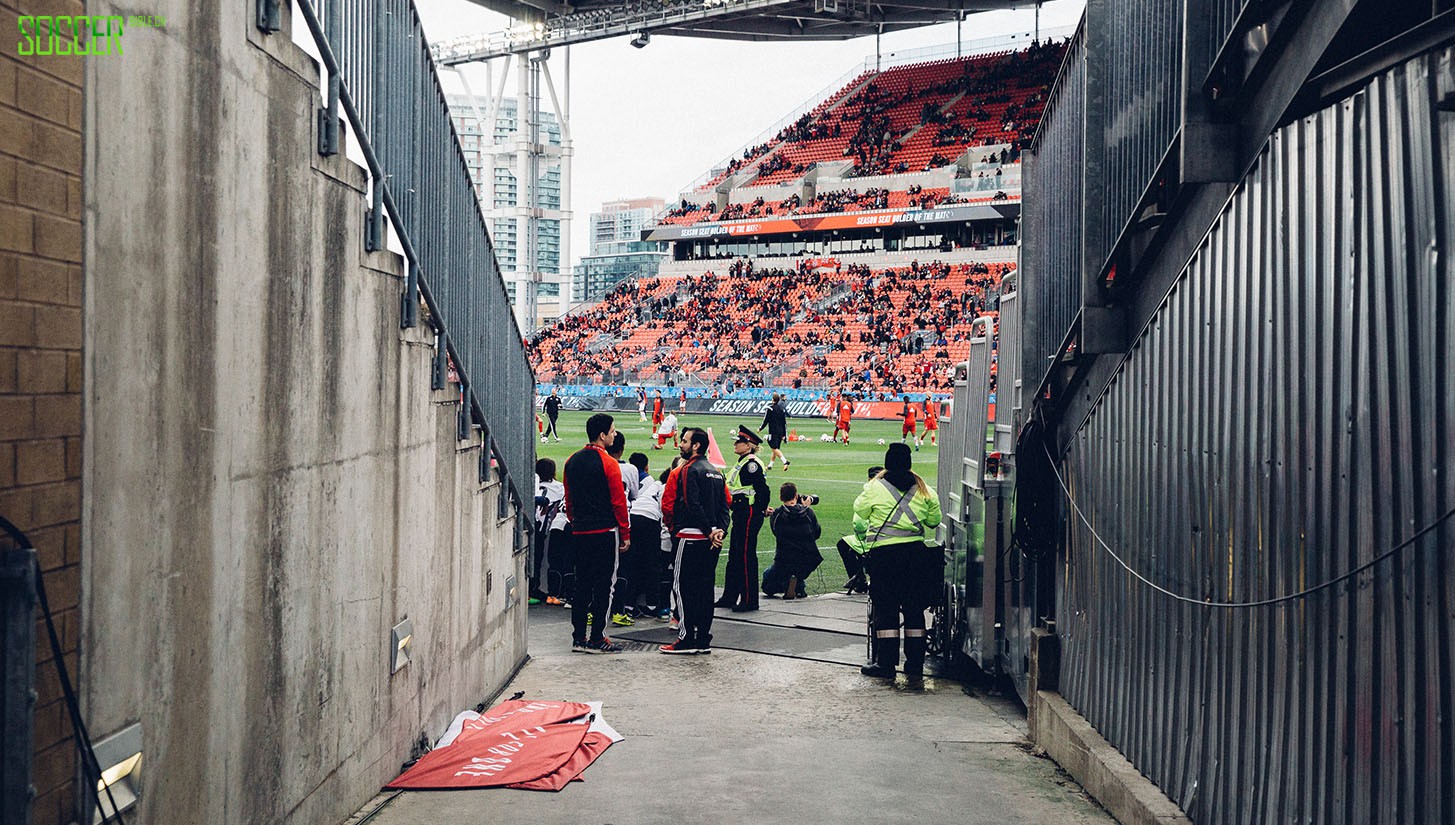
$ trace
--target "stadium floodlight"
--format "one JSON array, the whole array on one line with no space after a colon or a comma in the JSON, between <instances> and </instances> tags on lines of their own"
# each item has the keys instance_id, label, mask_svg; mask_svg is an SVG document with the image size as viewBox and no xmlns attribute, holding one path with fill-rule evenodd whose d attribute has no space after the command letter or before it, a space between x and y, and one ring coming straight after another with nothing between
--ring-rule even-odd
<instances>
[{"instance_id":1,"label":"stadium floodlight","mask_svg":"<svg viewBox=\"0 0 1455 825\"><path fill-rule=\"evenodd\" d=\"M634 38L630 42L632 46L639 49L645 47L648 43L650 39L650 33L644 29Z\"/></svg>"}]
</instances>

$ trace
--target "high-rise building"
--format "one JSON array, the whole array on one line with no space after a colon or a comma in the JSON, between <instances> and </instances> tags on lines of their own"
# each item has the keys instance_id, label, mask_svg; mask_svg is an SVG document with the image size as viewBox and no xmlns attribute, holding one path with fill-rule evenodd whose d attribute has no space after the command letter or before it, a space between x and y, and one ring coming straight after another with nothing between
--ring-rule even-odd
<instances>
[{"instance_id":1,"label":"high-rise building","mask_svg":"<svg viewBox=\"0 0 1455 825\"><path fill-rule=\"evenodd\" d=\"M447 102L486 219L507 290L523 331L530 331L559 313L563 285L569 278L562 261L562 223L559 217L537 217L539 227L534 262L542 277L536 288L539 306L534 317L527 317L529 303L521 299L530 281L530 273L521 258L527 240L520 236L524 222L519 218L522 153L516 138L520 122L517 98L502 98L493 118L493 132L488 140L482 140L482 123L490 119L490 99L484 96L448 95ZM539 116L536 142L544 150L533 159L525 155L524 163L536 166L536 209L558 214L562 208L561 127L550 110L542 110Z\"/></svg>"},{"instance_id":2,"label":"high-rise building","mask_svg":"<svg viewBox=\"0 0 1455 825\"><path fill-rule=\"evenodd\" d=\"M625 280L655 275L667 254L665 244L641 240L643 231L655 225L655 217L666 206L662 198L635 198L603 203L601 211L590 214L590 254L582 258L575 269L571 298L573 303L594 302L613 286Z\"/></svg>"}]
</instances>

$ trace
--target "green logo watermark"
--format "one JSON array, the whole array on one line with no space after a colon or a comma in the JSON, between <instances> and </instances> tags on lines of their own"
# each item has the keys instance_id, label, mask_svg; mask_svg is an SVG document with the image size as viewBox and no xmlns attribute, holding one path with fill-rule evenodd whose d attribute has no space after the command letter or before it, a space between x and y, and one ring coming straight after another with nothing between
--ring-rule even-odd
<instances>
[{"instance_id":1,"label":"green logo watermark","mask_svg":"<svg viewBox=\"0 0 1455 825\"><path fill-rule=\"evenodd\" d=\"M19 16L18 23L20 38L17 48L19 56L80 55L122 55L121 39L126 25L150 27L161 27L165 25L164 18L152 16L110 16L82 15L78 16Z\"/></svg>"}]
</instances>

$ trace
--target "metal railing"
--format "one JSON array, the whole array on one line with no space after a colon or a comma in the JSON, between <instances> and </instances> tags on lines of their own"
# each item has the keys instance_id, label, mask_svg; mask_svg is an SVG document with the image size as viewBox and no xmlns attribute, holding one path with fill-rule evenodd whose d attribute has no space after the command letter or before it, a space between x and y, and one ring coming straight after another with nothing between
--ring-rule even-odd
<instances>
[{"instance_id":1,"label":"metal railing","mask_svg":"<svg viewBox=\"0 0 1455 825\"><path fill-rule=\"evenodd\" d=\"M1086 207L1083 188L1087 96L1086 79L1086 43L1083 31L1074 38L1030 148L1023 160L1022 209L1023 237L1022 262L1026 275L1039 286L1023 293L1023 338L1020 373L1033 393L1042 380L1080 308L1082 297L1082 233Z\"/></svg>"},{"instance_id":2,"label":"metal railing","mask_svg":"<svg viewBox=\"0 0 1455 825\"><path fill-rule=\"evenodd\" d=\"M459 437L468 438L474 425L482 428L485 446L480 459L481 481L488 479L493 464L500 472L510 499L520 509L535 460L531 404L534 379L493 248L418 15L410 0L323 0L318 11L312 0L295 0L321 57L328 82L327 104L319 111L321 155L339 152L337 129L341 111L360 146L370 178L370 205L365 247L373 252L387 248L385 217L404 252L406 274L401 303L401 327L419 325L421 301L429 312L426 322L438 337L433 388L445 389L448 362L452 362L460 381ZM258 26L268 32L278 29L277 0L258 0Z\"/></svg>"}]
</instances>

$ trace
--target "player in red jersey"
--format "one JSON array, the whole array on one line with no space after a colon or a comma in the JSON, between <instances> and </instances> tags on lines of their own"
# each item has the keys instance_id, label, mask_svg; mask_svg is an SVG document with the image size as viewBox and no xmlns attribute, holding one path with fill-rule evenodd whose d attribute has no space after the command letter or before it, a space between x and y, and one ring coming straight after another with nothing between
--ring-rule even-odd
<instances>
[{"instance_id":1,"label":"player in red jersey","mask_svg":"<svg viewBox=\"0 0 1455 825\"><path fill-rule=\"evenodd\" d=\"M925 424L925 428L924 438L928 439L932 445L937 445L938 411L939 403L928 397L924 403Z\"/></svg>"},{"instance_id":2,"label":"player in red jersey","mask_svg":"<svg viewBox=\"0 0 1455 825\"><path fill-rule=\"evenodd\" d=\"M903 408L900 415L903 419L901 441L902 443L908 438L914 440L917 448L919 443L917 435L917 405L911 403L907 395L903 399Z\"/></svg>"},{"instance_id":3,"label":"player in red jersey","mask_svg":"<svg viewBox=\"0 0 1455 825\"><path fill-rule=\"evenodd\" d=\"M838 439L839 432L843 431L843 444L849 445L849 434L853 407L852 403L846 395L839 403L838 413L833 436L834 440Z\"/></svg>"}]
</instances>

